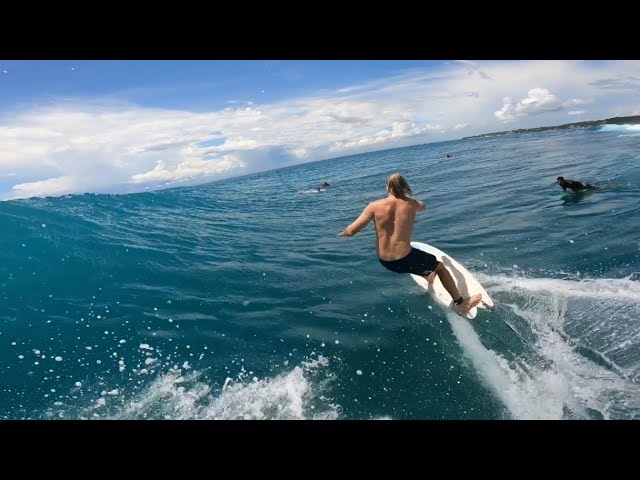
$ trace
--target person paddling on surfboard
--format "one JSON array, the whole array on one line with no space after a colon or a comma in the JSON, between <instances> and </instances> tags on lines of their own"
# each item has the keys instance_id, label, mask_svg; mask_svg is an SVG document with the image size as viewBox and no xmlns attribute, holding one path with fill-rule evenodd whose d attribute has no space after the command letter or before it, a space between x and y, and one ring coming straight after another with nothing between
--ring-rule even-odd
<instances>
[{"instance_id":1,"label":"person paddling on surfboard","mask_svg":"<svg viewBox=\"0 0 640 480\"><path fill-rule=\"evenodd\" d=\"M591 190L597 188L597 187L590 184L577 181L573 180L566 180L560 175L557 179L557 183L561 186L564 192L568 187L574 191L587 190Z\"/></svg>"},{"instance_id":2,"label":"person paddling on surfboard","mask_svg":"<svg viewBox=\"0 0 640 480\"><path fill-rule=\"evenodd\" d=\"M377 253L380 263L389 270L398 273L409 273L425 277L431 284L437 274L443 286L451 296L456 306L461 313L466 315L470 309L479 304L482 298L480 293L469 298L464 298L457 289L455 282L445 266L432 255L411 246L411 237L415 222L416 213L425 210L424 202L410 198L412 192L407 182L401 174L397 173L388 176L386 186L388 197L369 203L358 218L337 236L342 237L351 237L364 228L370 221L374 220L377 242Z\"/></svg>"}]
</instances>

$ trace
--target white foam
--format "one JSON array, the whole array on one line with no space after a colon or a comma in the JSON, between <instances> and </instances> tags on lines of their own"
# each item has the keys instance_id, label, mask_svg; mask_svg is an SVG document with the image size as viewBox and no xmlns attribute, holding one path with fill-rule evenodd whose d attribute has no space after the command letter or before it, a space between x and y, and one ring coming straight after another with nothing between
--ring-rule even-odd
<instances>
[{"instance_id":1,"label":"white foam","mask_svg":"<svg viewBox=\"0 0 640 480\"><path fill-rule=\"evenodd\" d=\"M318 369L321 367L327 367L329 363L329 359L322 355L318 355L317 359L311 359L301 363L304 368L309 371Z\"/></svg>"},{"instance_id":2,"label":"white foam","mask_svg":"<svg viewBox=\"0 0 640 480\"><path fill-rule=\"evenodd\" d=\"M629 132L640 131L640 125L635 124L631 124L617 125L610 124L608 125L603 125L600 127L600 131L607 132L612 132L625 131Z\"/></svg>"},{"instance_id":3,"label":"white foam","mask_svg":"<svg viewBox=\"0 0 640 480\"><path fill-rule=\"evenodd\" d=\"M520 289L535 292L546 292L568 296L580 297L599 298L603 297L640 303L640 282L632 281L628 278L616 279L587 279L577 280L542 278L510 277L504 276L488 276L481 273L476 273L478 280L484 283L493 283L492 292L508 291L516 289Z\"/></svg>"},{"instance_id":4,"label":"white foam","mask_svg":"<svg viewBox=\"0 0 640 480\"><path fill-rule=\"evenodd\" d=\"M567 409L576 417L589 417L588 409L596 410L605 418L640 418L640 387L630 378L629 369L619 368L607 355L629 352L640 343L640 324L637 313L640 305L640 284L629 279L586 279L581 281L546 278L533 278L478 275L479 278L502 305L510 308L517 316L526 321L535 337L533 351L542 361L540 365L526 365L526 370L516 362L509 363L502 357L484 348L470 324L453 315L449 318L455 334L477 370L515 418L562 418L567 416ZM582 337L589 340L590 351L607 362L610 367L605 367L577 351L575 345ZM562 332L564 328L577 332L577 339ZM631 357L632 365L638 358Z\"/></svg>"},{"instance_id":5,"label":"white foam","mask_svg":"<svg viewBox=\"0 0 640 480\"><path fill-rule=\"evenodd\" d=\"M252 382L247 383L240 381L233 383L232 378L227 378L221 390L217 395L211 392L211 387L200 380L200 372L194 371L188 375L179 370L173 370L155 379L141 395L129 400L110 418L128 419L143 418L202 419L336 419L339 415L339 406L328 403L324 395L319 394L331 379L325 378L315 383L311 377L318 373L316 369L327 364L327 359L319 357L274 377L261 380L254 378Z\"/></svg>"},{"instance_id":6,"label":"white foam","mask_svg":"<svg viewBox=\"0 0 640 480\"><path fill-rule=\"evenodd\" d=\"M326 189L321 188L320 190L316 189L312 190L308 190L302 191L299 193L306 194L315 194L322 193L326 192Z\"/></svg>"},{"instance_id":7,"label":"white foam","mask_svg":"<svg viewBox=\"0 0 640 480\"><path fill-rule=\"evenodd\" d=\"M520 372L510 367L508 363L503 357L484 347L469 321L451 312L446 313L454 333L463 349L465 355L469 358L481 377L503 403L514 418L519 419L562 419L564 391L562 384L552 376L546 382L552 387L550 391L551 395L545 395L545 391L529 380Z\"/></svg>"}]
</instances>

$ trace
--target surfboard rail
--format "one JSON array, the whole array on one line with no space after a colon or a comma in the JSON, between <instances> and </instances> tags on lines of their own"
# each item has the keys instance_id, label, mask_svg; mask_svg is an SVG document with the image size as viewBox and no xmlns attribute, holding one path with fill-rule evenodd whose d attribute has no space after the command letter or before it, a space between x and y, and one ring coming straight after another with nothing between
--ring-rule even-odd
<instances>
[{"instance_id":1,"label":"surfboard rail","mask_svg":"<svg viewBox=\"0 0 640 480\"><path fill-rule=\"evenodd\" d=\"M493 307L494 303L486 291L475 277L463 266L449 255L435 247L426 243L420 242L411 242L412 247L422 250L435 256L450 272L458 289L463 296L467 297L476 294L482 294L482 301L478 306L471 309L465 317L469 319L474 319L477 315L477 308L485 309ZM430 285L425 278L418 275L410 274L414 281L423 288L428 291L437 303L444 307L457 312L453 304L453 300L442 284L437 275L432 285Z\"/></svg>"}]
</instances>

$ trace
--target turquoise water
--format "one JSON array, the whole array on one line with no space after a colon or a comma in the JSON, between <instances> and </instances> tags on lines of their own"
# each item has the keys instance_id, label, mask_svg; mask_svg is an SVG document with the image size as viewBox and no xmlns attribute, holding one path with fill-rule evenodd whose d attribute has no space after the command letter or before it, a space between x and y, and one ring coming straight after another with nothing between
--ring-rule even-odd
<instances>
[{"instance_id":1,"label":"turquoise water","mask_svg":"<svg viewBox=\"0 0 640 480\"><path fill-rule=\"evenodd\" d=\"M4 418L120 418L225 419L231 418L410 419L636 418L640 417L640 201L640 137L623 127L600 130L576 130L438 143L339 158L206 185L127 195L82 195L0 203L0 373L0 416ZM383 196L386 176L397 170L405 175L418 198L433 208L419 216L413 240L431 243L467 266L485 286L497 305L494 312L481 311L472 323L442 310L408 277L388 272L376 261L373 224L351 239L337 238L336 234L357 217L367 202ZM599 190L583 194L563 193L554 182L558 174L604 186ZM332 184L326 192L313 191L325 179Z\"/></svg>"}]
</instances>

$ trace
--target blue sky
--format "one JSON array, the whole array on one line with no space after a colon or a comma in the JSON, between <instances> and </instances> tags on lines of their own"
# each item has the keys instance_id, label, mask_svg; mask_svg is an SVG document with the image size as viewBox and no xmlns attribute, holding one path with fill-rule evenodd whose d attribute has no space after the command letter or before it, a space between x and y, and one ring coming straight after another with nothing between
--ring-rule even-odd
<instances>
[{"instance_id":1,"label":"blue sky","mask_svg":"<svg viewBox=\"0 0 640 480\"><path fill-rule=\"evenodd\" d=\"M261 102L271 102L328 89L335 89L348 85L404 72L412 68L426 69L436 67L442 61L270 61L266 60L256 61L127 61L99 60L92 61L0 61L0 70L7 71L3 76L0 109L11 108L19 104L43 103L70 97L109 97L128 100L142 106L206 111L227 106L226 102L235 100Z\"/></svg>"},{"instance_id":2,"label":"blue sky","mask_svg":"<svg viewBox=\"0 0 640 480\"><path fill-rule=\"evenodd\" d=\"M626 61L243 61L0 61L0 199L88 192L125 192L214 180L293 164L394 147L448 140L481 133L627 115L640 114L640 61Z\"/></svg>"}]
</instances>

